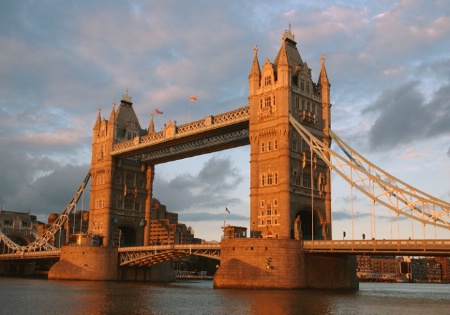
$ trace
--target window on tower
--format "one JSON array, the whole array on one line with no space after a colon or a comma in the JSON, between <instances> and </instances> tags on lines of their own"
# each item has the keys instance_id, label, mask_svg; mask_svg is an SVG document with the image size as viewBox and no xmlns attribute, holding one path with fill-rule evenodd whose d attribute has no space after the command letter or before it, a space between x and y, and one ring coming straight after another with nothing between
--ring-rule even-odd
<instances>
[{"instance_id":1,"label":"window on tower","mask_svg":"<svg viewBox=\"0 0 450 315\"><path fill-rule=\"evenodd\" d=\"M300 99L299 97L295 97L295 109L298 110L300 109Z\"/></svg>"},{"instance_id":2,"label":"window on tower","mask_svg":"<svg viewBox=\"0 0 450 315\"><path fill-rule=\"evenodd\" d=\"M303 187L307 188L311 188L311 174L308 172L304 172L302 178L302 183Z\"/></svg>"},{"instance_id":3,"label":"window on tower","mask_svg":"<svg viewBox=\"0 0 450 315\"><path fill-rule=\"evenodd\" d=\"M297 150L298 152L298 144L297 139L293 138L295 139L292 139L292 150L296 152Z\"/></svg>"}]
</instances>

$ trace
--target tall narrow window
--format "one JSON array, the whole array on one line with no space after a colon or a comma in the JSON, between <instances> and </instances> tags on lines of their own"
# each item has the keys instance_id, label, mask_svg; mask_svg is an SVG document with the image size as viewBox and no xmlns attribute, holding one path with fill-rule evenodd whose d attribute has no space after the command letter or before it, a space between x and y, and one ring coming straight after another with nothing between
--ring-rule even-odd
<instances>
[{"instance_id":1,"label":"tall narrow window","mask_svg":"<svg viewBox=\"0 0 450 315\"><path fill-rule=\"evenodd\" d=\"M311 188L311 174L308 172L304 172L302 177L302 181L303 187L307 188Z\"/></svg>"}]
</instances>

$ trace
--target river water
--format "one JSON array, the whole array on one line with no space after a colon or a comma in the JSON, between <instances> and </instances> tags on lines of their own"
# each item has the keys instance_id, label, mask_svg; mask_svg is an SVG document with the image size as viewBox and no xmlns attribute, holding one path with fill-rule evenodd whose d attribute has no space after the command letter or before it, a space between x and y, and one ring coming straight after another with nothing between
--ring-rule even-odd
<instances>
[{"instance_id":1,"label":"river water","mask_svg":"<svg viewBox=\"0 0 450 315\"><path fill-rule=\"evenodd\" d=\"M212 289L212 281L184 281L168 284L121 282L54 281L42 279L14 278L0 278L0 314L153 314L157 315L174 314L304 314L356 314L360 315L371 314L404 314L408 315L419 314L450 314L450 284L374 283L361 283L359 292L347 292L312 290L246 290Z\"/></svg>"}]
</instances>

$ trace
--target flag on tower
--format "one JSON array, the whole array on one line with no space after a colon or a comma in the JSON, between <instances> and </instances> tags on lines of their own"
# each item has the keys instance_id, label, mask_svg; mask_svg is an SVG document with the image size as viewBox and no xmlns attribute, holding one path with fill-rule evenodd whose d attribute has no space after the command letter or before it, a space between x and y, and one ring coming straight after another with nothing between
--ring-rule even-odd
<instances>
[{"instance_id":1,"label":"flag on tower","mask_svg":"<svg viewBox=\"0 0 450 315\"><path fill-rule=\"evenodd\" d=\"M230 212L227 207L225 208L226 212L230 213Z\"/></svg>"},{"instance_id":2,"label":"flag on tower","mask_svg":"<svg viewBox=\"0 0 450 315\"><path fill-rule=\"evenodd\" d=\"M190 101L195 102L193 101L197 101L197 97L193 96L191 96L190 99Z\"/></svg>"},{"instance_id":3,"label":"flag on tower","mask_svg":"<svg viewBox=\"0 0 450 315\"><path fill-rule=\"evenodd\" d=\"M155 114L163 114L163 112L157 109L155 109Z\"/></svg>"}]
</instances>

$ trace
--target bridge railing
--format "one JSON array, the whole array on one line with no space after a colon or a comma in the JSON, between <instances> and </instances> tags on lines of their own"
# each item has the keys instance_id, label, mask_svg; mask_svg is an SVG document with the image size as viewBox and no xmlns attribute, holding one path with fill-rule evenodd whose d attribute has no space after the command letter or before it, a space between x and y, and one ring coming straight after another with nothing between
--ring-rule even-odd
<instances>
[{"instance_id":1,"label":"bridge railing","mask_svg":"<svg viewBox=\"0 0 450 315\"><path fill-rule=\"evenodd\" d=\"M209 249L213 250L220 249L220 243L218 244L180 244L158 245L143 246L129 247L124 247L118 248L118 252L122 252L143 251L155 251L174 250L172 249L178 250L178 249L182 250L186 250L190 249L194 250L201 249Z\"/></svg>"},{"instance_id":2,"label":"bridge railing","mask_svg":"<svg viewBox=\"0 0 450 315\"><path fill-rule=\"evenodd\" d=\"M55 258L59 257L61 253L61 250L57 249L59 250L49 250L34 252L17 252L5 254L0 254L0 260L4 260L33 259Z\"/></svg>"},{"instance_id":3,"label":"bridge railing","mask_svg":"<svg viewBox=\"0 0 450 315\"><path fill-rule=\"evenodd\" d=\"M391 253L396 253L399 255L417 253L437 253L450 255L450 240L335 240L321 241L303 241L303 249L312 252L316 251L329 252L334 252L353 253L358 254L370 252Z\"/></svg>"},{"instance_id":4,"label":"bridge railing","mask_svg":"<svg viewBox=\"0 0 450 315\"><path fill-rule=\"evenodd\" d=\"M176 125L174 137L180 137L195 133L204 130L217 128L234 122L234 123L247 120L249 119L249 107L248 106L214 116L207 116L206 118L178 126ZM165 131L162 131L136 138L134 139L116 143L113 145L112 154L123 152L135 147L145 145L155 144L166 141Z\"/></svg>"}]
</instances>

